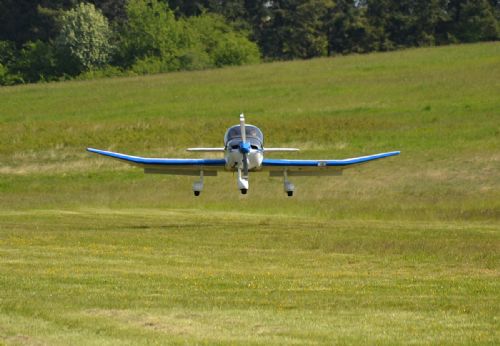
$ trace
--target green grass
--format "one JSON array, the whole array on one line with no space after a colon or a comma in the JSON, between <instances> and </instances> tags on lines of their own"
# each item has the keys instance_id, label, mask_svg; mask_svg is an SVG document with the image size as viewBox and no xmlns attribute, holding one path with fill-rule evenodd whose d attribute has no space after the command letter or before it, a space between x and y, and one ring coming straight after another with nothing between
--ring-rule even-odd
<instances>
[{"instance_id":1,"label":"green grass","mask_svg":"<svg viewBox=\"0 0 500 346\"><path fill-rule=\"evenodd\" d=\"M490 43L402 51L133 78L45 84L0 88L0 344L147 344L179 343L198 344L500 344L500 220L500 44ZM401 149L402 155L345 171L342 177L292 179L297 188L296 196L288 199L282 191L282 180L264 175L251 174L249 195L243 196L237 192L235 177L228 173L207 180L201 198L192 197L191 178L144 175L141 170L85 153L87 145L139 155L194 157L183 150L190 146L220 146L225 129L235 123L243 110L249 122L262 128L268 146L298 146L302 152L272 157L341 158Z\"/></svg>"},{"instance_id":2,"label":"green grass","mask_svg":"<svg viewBox=\"0 0 500 346\"><path fill-rule=\"evenodd\" d=\"M499 239L496 225L485 223L338 221L323 221L310 218L227 212L206 213L198 210L82 209L69 212L54 211L2 212L2 307L0 315L2 338L7 342L26 341L30 343L116 343L145 344L167 342L312 344L321 343L409 343L420 344L495 343L499 342L498 321L498 281Z\"/></svg>"}]
</instances>

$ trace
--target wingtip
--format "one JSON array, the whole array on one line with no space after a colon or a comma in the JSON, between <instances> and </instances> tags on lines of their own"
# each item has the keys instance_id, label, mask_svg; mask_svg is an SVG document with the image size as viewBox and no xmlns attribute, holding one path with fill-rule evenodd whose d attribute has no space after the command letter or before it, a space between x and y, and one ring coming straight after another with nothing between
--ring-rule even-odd
<instances>
[{"instance_id":1,"label":"wingtip","mask_svg":"<svg viewBox=\"0 0 500 346\"><path fill-rule=\"evenodd\" d=\"M383 158L384 157L388 157L400 155L400 151L393 151L389 152L381 154Z\"/></svg>"}]
</instances>

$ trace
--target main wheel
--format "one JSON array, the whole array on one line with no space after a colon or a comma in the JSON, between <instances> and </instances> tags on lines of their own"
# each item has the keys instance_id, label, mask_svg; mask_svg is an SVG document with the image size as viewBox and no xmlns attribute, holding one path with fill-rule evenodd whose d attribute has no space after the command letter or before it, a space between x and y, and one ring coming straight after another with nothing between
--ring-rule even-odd
<instances>
[{"instance_id":1,"label":"main wheel","mask_svg":"<svg viewBox=\"0 0 500 346\"><path fill-rule=\"evenodd\" d=\"M194 191L194 195L197 196L199 196L200 195L200 191Z\"/></svg>"},{"instance_id":2,"label":"main wheel","mask_svg":"<svg viewBox=\"0 0 500 346\"><path fill-rule=\"evenodd\" d=\"M242 189L240 190L242 194L247 194L248 190L249 189Z\"/></svg>"},{"instance_id":3,"label":"main wheel","mask_svg":"<svg viewBox=\"0 0 500 346\"><path fill-rule=\"evenodd\" d=\"M293 196L293 191L287 191L287 195L290 197Z\"/></svg>"}]
</instances>

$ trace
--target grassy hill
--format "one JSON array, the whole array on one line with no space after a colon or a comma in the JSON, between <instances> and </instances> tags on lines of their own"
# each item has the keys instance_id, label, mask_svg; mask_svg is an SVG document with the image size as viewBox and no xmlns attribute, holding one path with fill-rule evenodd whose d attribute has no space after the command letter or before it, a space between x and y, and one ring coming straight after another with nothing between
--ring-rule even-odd
<instances>
[{"instance_id":1,"label":"grassy hill","mask_svg":"<svg viewBox=\"0 0 500 346\"><path fill-rule=\"evenodd\" d=\"M415 343L419 344L500 343L498 312L500 233L500 43L488 43L289 62L142 77L44 84L0 88L0 291L0 340L8 344L61 343L257 343ZM220 146L225 129L238 122L238 113L245 112L248 122L263 129L267 146L297 146L302 152L271 157L343 158L401 149L401 155L346 171L342 177L292 179L298 189L293 199L284 196L281 179L251 174L249 195L241 196L231 173L207 179L201 198L192 197L191 178L144 175L141 170L87 154L87 146L145 156L194 157L183 150L190 146Z\"/></svg>"}]
</instances>

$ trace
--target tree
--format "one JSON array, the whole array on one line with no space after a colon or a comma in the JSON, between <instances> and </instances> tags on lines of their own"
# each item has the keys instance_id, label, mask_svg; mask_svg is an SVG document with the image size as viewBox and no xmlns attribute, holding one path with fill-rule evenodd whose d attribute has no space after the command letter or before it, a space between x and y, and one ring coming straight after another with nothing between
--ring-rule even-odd
<instances>
[{"instance_id":1,"label":"tree","mask_svg":"<svg viewBox=\"0 0 500 346\"><path fill-rule=\"evenodd\" d=\"M126 20L126 11L125 9L127 0L89 0L89 2L93 3L106 17L110 22L118 21L122 21Z\"/></svg>"},{"instance_id":2,"label":"tree","mask_svg":"<svg viewBox=\"0 0 500 346\"><path fill-rule=\"evenodd\" d=\"M439 36L438 43L442 41L443 33L443 23L448 19L448 15L446 11L446 4L451 0L366 0L366 17L376 37L375 43L375 48L379 50L388 50L400 47L406 47L426 45L432 45L436 43L436 37Z\"/></svg>"},{"instance_id":3,"label":"tree","mask_svg":"<svg viewBox=\"0 0 500 346\"><path fill-rule=\"evenodd\" d=\"M204 15L189 18L185 20L186 26L186 30L191 31L192 43L192 47L197 47L209 57L207 66L213 66L240 65L259 62L260 58L260 53L257 45L249 40L244 33L235 31L231 26L227 24L222 16L213 14L202 14Z\"/></svg>"},{"instance_id":4,"label":"tree","mask_svg":"<svg viewBox=\"0 0 500 346\"><path fill-rule=\"evenodd\" d=\"M24 44L15 63L12 65L12 69L18 73L16 74L21 75L24 82L36 82L42 80L48 81L53 80L60 74L57 67L57 59L54 47L51 44L38 40L34 42L30 41Z\"/></svg>"},{"instance_id":5,"label":"tree","mask_svg":"<svg viewBox=\"0 0 500 346\"><path fill-rule=\"evenodd\" d=\"M277 0L275 1L269 1L269 9L270 15L261 33L260 42L263 51L266 56L280 59L309 58L326 55L327 51L327 36L325 30L323 19L332 3L328 0L308 0L304 1L296 0Z\"/></svg>"},{"instance_id":6,"label":"tree","mask_svg":"<svg viewBox=\"0 0 500 346\"><path fill-rule=\"evenodd\" d=\"M9 85L23 82L22 81L22 78L18 75L12 72L11 67L16 62L17 58L17 52L14 43L9 41L0 41L0 85Z\"/></svg>"},{"instance_id":7,"label":"tree","mask_svg":"<svg viewBox=\"0 0 500 346\"><path fill-rule=\"evenodd\" d=\"M157 57L165 64L171 66L171 70L177 69L176 63L176 59L179 55L178 49L189 42L183 40L181 28L175 18L173 13L166 4L155 0L144 1L142 0L131 0L127 3L126 10L128 19L125 25L122 29L120 47L120 57L123 65L127 67L133 65L136 61L149 57Z\"/></svg>"},{"instance_id":8,"label":"tree","mask_svg":"<svg viewBox=\"0 0 500 346\"><path fill-rule=\"evenodd\" d=\"M21 48L26 42L39 40L47 42L50 39L54 39L56 32L56 23L54 14L60 11L68 9L76 5L77 0L0 0L0 40L8 40L14 42L17 48Z\"/></svg>"},{"instance_id":9,"label":"tree","mask_svg":"<svg viewBox=\"0 0 500 346\"><path fill-rule=\"evenodd\" d=\"M325 18L325 24L327 32L328 42L328 55L335 53L340 53L344 54L352 52L361 53L372 50L372 43L373 37L368 24L364 15L364 8L358 6L359 1L353 0L338 0L329 8L327 16Z\"/></svg>"},{"instance_id":10,"label":"tree","mask_svg":"<svg viewBox=\"0 0 500 346\"><path fill-rule=\"evenodd\" d=\"M460 3L458 10L457 20L455 23L455 34L458 39L463 42L473 42L491 40L498 40L500 31L498 20L495 16L495 10L488 0L465 0Z\"/></svg>"},{"instance_id":11,"label":"tree","mask_svg":"<svg viewBox=\"0 0 500 346\"><path fill-rule=\"evenodd\" d=\"M56 39L56 44L61 55L66 64L66 72L73 74L77 74L91 69L98 68L104 65L109 61L111 49L110 41L111 33L106 17L91 4L85 3L81 3L74 8L64 13L61 18L61 28L58 36Z\"/></svg>"},{"instance_id":12,"label":"tree","mask_svg":"<svg viewBox=\"0 0 500 346\"><path fill-rule=\"evenodd\" d=\"M186 17L197 16L201 14L208 9L208 0L166 0L168 7L174 11L177 17Z\"/></svg>"},{"instance_id":13,"label":"tree","mask_svg":"<svg viewBox=\"0 0 500 346\"><path fill-rule=\"evenodd\" d=\"M32 29L33 23L37 21L37 3L40 1L20 0L0 0L0 40L6 40L14 42L18 48L22 46L22 44L29 40L34 38L34 33Z\"/></svg>"}]
</instances>

